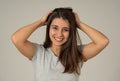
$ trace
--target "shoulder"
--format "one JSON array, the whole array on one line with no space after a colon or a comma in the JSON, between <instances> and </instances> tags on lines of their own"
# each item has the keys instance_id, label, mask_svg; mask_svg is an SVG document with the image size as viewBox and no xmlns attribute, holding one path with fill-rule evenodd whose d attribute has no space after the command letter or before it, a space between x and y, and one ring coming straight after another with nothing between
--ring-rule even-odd
<instances>
[{"instance_id":1,"label":"shoulder","mask_svg":"<svg viewBox=\"0 0 120 81\"><path fill-rule=\"evenodd\" d=\"M43 45L44 44L33 43L35 47L35 50L34 55L32 59L33 60L37 60L35 59L41 58L44 53L45 49Z\"/></svg>"},{"instance_id":2,"label":"shoulder","mask_svg":"<svg viewBox=\"0 0 120 81\"><path fill-rule=\"evenodd\" d=\"M79 45L77 46L79 51L82 52L83 49L85 45L83 44L81 45Z\"/></svg>"},{"instance_id":3,"label":"shoulder","mask_svg":"<svg viewBox=\"0 0 120 81\"><path fill-rule=\"evenodd\" d=\"M45 49L43 45L41 45L43 44L33 43L35 47L35 52L44 50Z\"/></svg>"},{"instance_id":4,"label":"shoulder","mask_svg":"<svg viewBox=\"0 0 120 81\"><path fill-rule=\"evenodd\" d=\"M79 45L77 46L79 51L82 55L83 56L82 59L82 66L84 61L85 63L87 60L83 54L83 50L86 44L81 44L83 45Z\"/></svg>"}]
</instances>

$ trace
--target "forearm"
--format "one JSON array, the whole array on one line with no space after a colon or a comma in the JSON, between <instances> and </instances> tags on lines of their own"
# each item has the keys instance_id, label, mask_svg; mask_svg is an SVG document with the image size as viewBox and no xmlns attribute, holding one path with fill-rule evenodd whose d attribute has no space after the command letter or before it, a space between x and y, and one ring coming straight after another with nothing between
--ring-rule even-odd
<instances>
[{"instance_id":1,"label":"forearm","mask_svg":"<svg viewBox=\"0 0 120 81\"><path fill-rule=\"evenodd\" d=\"M12 40L15 42L23 42L27 41L27 40L30 36L38 27L42 25L42 24L41 20L39 20L33 23L23 27L16 31L12 36Z\"/></svg>"},{"instance_id":2,"label":"forearm","mask_svg":"<svg viewBox=\"0 0 120 81\"><path fill-rule=\"evenodd\" d=\"M80 21L79 16L78 17L77 13L75 13L76 23L77 21L78 28L86 34L86 35L93 41L85 45L82 51L82 53L85 58L85 60L87 60L97 55L98 53L99 55L99 51L100 52L109 44L109 40L108 39L104 34L90 26L89 26L86 24Z\"/></svg>"},{"instance_id":3,"label":"forearm","mask_svg":"<svg viewBox=\"0 0 120 81\"><path fill-rule=\"evenodd\" d=\"M91 39L94 44L102 44L107 43L105 42L109 40L108 39L104 34L99 31L95 29L80 21L79 23L79 27L83 32L87 34L87 36Z\"/></svg>"}]
</instances>

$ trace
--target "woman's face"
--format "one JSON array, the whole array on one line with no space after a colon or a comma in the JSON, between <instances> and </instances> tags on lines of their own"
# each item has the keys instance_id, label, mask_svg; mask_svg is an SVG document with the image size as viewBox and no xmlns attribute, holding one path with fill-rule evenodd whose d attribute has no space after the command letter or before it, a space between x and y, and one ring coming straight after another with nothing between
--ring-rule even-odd
<instances>
[{"instance_id":1,"label":"woman's face","mask_svg":"<svg viewBox=\"0 0 120 81\"><path fill-rule=\"evenodd\" d=\"M50 38L52 42L52 46L60 46L64 44L68 39L69 35L69 29L70 31L69 24L68 20L64 20L63 18L57 18L53 19L53 20L50 26L50 31L49 32Z\"/></svg>"}]
</instances>

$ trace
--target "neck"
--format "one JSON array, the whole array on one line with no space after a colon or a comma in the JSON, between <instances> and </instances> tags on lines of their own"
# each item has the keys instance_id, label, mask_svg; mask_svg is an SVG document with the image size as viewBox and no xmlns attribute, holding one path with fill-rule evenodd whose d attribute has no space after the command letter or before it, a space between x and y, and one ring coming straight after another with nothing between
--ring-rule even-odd
<instances>
[{"instance_id":1,"label":"neck","mask_svg":"<svg viewBox=\"0 0 120 81\"><path fill-rule=\"evenodd\" d=\"M53 46L52 44L51 48L55 55L55 56L59 56L60 55L60 51L61 47L59 46Z\"/></svg>"}]
</instances>

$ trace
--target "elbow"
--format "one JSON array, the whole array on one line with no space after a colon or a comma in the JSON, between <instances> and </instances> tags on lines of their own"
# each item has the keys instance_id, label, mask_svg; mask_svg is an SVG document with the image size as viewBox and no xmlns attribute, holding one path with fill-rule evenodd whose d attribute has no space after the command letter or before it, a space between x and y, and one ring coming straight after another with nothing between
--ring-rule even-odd
<instances>
[{"instance_id":1,"label":"elbow","mask_svg":"<svg viewBox=\"0 0 120 81\"><path fill-rule=\"evenodd\" d=\"M107 41L107 45L110 43L109 38Z\"/></svg>"},{"instance_id":2,"label":"elbow","mask_svg":"<svg viewBox=\"0 0 120 81\"><path fill-rule=\"evenodd\" d=\"M14 34L11 36L11 39L12 43L16 46L20 46L25 44L26 41L22 40L21 38Z\"/></svg>"},{"instance_id":3,"label":"elbow","mask_svg":"<svg viewBox=\"0 0 120 81\"><path fill-rule=\"evenodd\" d=\"M104 39L100 39L98 43L96 43L96 47L97 46L101 48L101 47L104 48L109 44L109 39L107 38L102 38Z\"/></svg>"},{"instance_id":4,"label":"elbow","mask_svg":"<svg viewBox=\"0 0 120 81\"><path fill-rule=\"evenodd\" d=\"M11 40L14 44L16 42L16 38L13 34L11 37Z\"/></svg>"},{"instance_id":5,"label":"elbow","mask_svg":"<svg viewBox=\"0 0 120 81\"><path fill-rule=\"evenodd\" d=\"M11 42L12 40L13 44L16 44L18 42L16 36L13 34L11 37Z\"/></svg>"},{"instance_id":6,"label":"elbow","mask_svg":"<svg viewBox=\"0 0 120 81\"><path fill-rule=\"evenodd\" d=\"M102 42L102 44L106 47L109 43L109 39L107 38L105 38Z\"/></svg>"},{"instance_id":7,"label":"elbow","mask_svg":"<svg viewBox=\"0 0 120 81\"><path fill-rule=\"evenodd\" d=\"M11 40L12 42L17 48L21 46L23 44L18 40L20 39L16 39L18 38L13 34L11 37Z\"/></svg>"}]
</instances>

